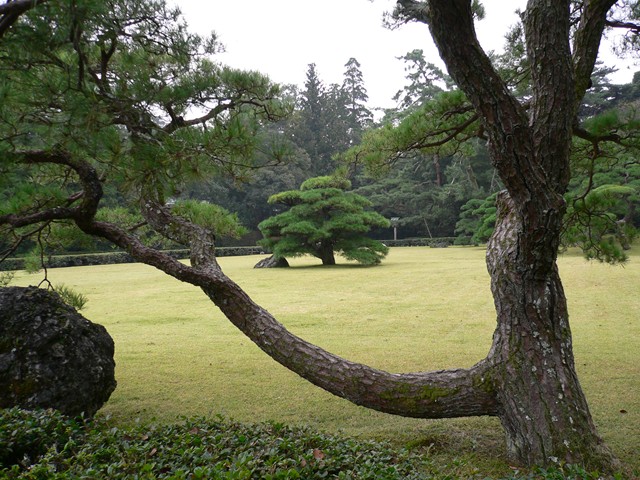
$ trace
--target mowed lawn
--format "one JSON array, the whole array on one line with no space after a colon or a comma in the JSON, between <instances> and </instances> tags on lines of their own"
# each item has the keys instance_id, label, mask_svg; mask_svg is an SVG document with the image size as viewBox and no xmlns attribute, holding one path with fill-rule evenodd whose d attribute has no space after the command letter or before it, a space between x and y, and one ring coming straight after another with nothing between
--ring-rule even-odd
<instances>
[{"instance_id":1,"label":"mowed lawn","mask_svg":"<svg viewBox=\"0 0 640 480\"><path fill-rule=\"evenodd\" d=\"M236 420L254 422L272 420L293 424L306 424L322 430L425 447L434 455L455 453L466 458L489 458L501 463L505 447L499 422L492 418L441 420L405 419L360 408L316 388L270 359L235 329L199 289L171 278L150 267L139 264L49 269L49 280L76 288L90 299L82 314L106 327L115 340L118 387L101 412L117 422L150 421L173 422L180 416L214 416L220 414ZM321 267L315 258L294 259L290 269L252 269L261 256L220 258L223 270L294 333L344 357L397 373L471 366L487 354L496 319L482 247L422 248L393 248L381 266L366 268L344 262L334 267ZM577 368L599 431L623 461L640 469L640 250L636 249L626 267L587 262L577 253L564 254L559 262L570 309ZM14 285L36 284L41 276L17 274Z\"/></svg>"}]
</instances>

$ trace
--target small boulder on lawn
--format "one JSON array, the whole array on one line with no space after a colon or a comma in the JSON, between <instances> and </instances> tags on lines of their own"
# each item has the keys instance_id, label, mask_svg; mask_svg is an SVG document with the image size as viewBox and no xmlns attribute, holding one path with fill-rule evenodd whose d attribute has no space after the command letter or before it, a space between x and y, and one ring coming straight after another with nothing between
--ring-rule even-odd
<instances>
[{"instance_id":1,"label":"small boulder on lawn","mask_svg":"<svg viewBox=\"0 0 640 480\"><path fill-rule=\"evenodd\" d=\"M269 257L261 260L253 268L284 268L289 267L288 261L283 257L276 257L274 254Z\"/></svg>"}]
</instances>

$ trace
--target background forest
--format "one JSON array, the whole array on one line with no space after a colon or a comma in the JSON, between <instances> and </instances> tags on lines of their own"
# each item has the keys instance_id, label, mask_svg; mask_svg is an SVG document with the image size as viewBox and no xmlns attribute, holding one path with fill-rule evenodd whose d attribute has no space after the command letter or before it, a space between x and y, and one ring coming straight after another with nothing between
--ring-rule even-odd
<instances>
[{"instance_id":1,"label":"background forest","mask_svg":"<svg viewBox=\"0 0 640 480\"><path fill-rule=\"evenodd\" d=\"M229 228L228 236L218 239L218 246L255 245L262 237L257 224L280 212L281 207L268 203L269 197L283 191L296 189L308 178L337 173L350 179L354 192L367 198L376 212L393 221L398 239L456 237L456 244L484 243L491 234L495 217L495 195L502 187L489 158L486 147L474 121L459 121L456 104L463 105L448 76L425 58L422 50L417 49L400 58L405 63L406 83L394 96L397 106L393 110L370 107L365 81L358 60L351 57L346 64L342 84L325 84L313 63L308 65L304 86L287 85L283 88L293 112L279 121L261 125L267 139L280 138L283 154L274 160L271 144L255 150L252 167L197 181L180 191L180 198L216 204L231 212L244 228ZM626 246L633 238L640 221L637 205L640 198L640 166L633 154L611 152L608 163L589 161L589 145L576 144L571 189L567 194L570 204L565 241L569 244L579 244L587 250L604 237ZM640 96L640 71L629 84L612 84L607 76L615 70L601 67L595 72L581 117L590 120L593 131L608 131L617 124L629 126L628 117L634 117ZM48 244L48 254L112 249L113 245L103 242L88 242L57 232L60 241ZM442 128L445 138L425 145L414 142L412 131L421 129L430 117L452 119L451 124ZM526 68L518 64L517 41L501 60L506 69L512 69L515 78L526 76ZM114 208L124 203L116 191L106 192L105 203ZM379 239L392 239L393 228L377 228L369 236ZM15 253L24 254L34 247L33 242L25 241ZM601 243L591 255L607 258ZM391 131L394 139L384 138ZM3 192L9 198L11 190Z\"/></svg>"},{"instance_id":2,"label":"background forest","mask_svg":"<svg viewBox=\"0 0 640 480\"><path fill-rule=\"evenodd\" d=\"M405 153L386 160L383 165L366 165L361 162L352 162L344 153L361 142L365 131L372 131L384 125L396 125L418 109L423 102L433 98L447 87L447 78L425 59L421 50L415 50L404 57L407 74L407 85L396 93L397 109L383 110L369 107L366 85L357 60L353 57L346 63L343 84L325 85L314 63L308 66L304 87L288 86L295 108L293 115L278 125L294 148L293 160L285 165L270 166L256 170L246 182L214 178L206 185L186 193L194 199L213 201L238 214L240 220L252 233L243 240L253 244L254 236L261 237L256 227L262 220L279 212L266 202L269 196L279 192L298 188L303 181L312 177L340 172L350 178L355 192L368 198L377 212L388 218L398 217L399 238L469 236L469 227L456 230L462 206L472 199L484 199L500 188L484 146L479 142L465 152L441 155L416 152ZM383 239L393 238L392 230L388 228L374 231L372 236Z\"/></svg>"},{"instance_id":3,"label":"background forest","mask_svg":"<svg viewBox=\"0 0 640 480\"><path fill-rule=\"evenodd\" d=\"M495 214L495 193L502 188L482 140L465 138L465 144L454 150L448 145L442 149L403 145L397 154L386 153L383 161L354 161L355 154L343 154L362 142L364 132L384 132L384 126L413 125L415 116L425 115L421 109L426 104L440 103L442 94L451 88L450 79L424 57L422 49L405 54L406 85L395 94L396 109L369 108L366 84L357 59L351 57L345 66L343 83L326 85L314 64L308 65L304 87L289 86L288 91L295 106L293 115L275 127L285 134L295 152L290 162L257 169L249 177L235 180L216 178L185 193L191 198L214 202L237 214L241 222L250 232L239 243L254 244L261 236L256 225L270 216L278 213L277 208L266 202L270 196L281 191L295 189L307 178L339 172L351 179L355 192L369 199L377 212L389 219L397 217L398 238L424 238L457 237L460 243L477 243L486 241L491 233ZM610 164L597 166L589 162L588 157L580 158L580 150L577 146L571 191L566 195L570 199L581 199L599 187L604 191L615 185L635 188L607 199L592 197L591 214L623 220L627 226L640 226L640 214L637 210L640 184L640 167L636 159L623 156L611 158ZM591 118L596 128L608 128L628 112L636 110L640 96L640 74L636 74L630 84L612 84L607 77L613 70L601 67L594 75L582 119ZM393 238L392 229L377 229L371 235L380 239ZM624 234L610 225L602 227L604 234ZM574 229L572 238L567 231L567 241L576 244L578 234ZM221 244L234 244L239 242L225 238Z\"/></svg>"}]
</instances>

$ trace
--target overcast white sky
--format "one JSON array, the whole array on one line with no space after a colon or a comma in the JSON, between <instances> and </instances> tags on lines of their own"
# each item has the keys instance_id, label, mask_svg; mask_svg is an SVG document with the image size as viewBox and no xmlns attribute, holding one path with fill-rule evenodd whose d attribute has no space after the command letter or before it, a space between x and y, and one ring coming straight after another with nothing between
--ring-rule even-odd
<instances>
[{"instance_id":1,"label":"overcast white sky","mask_svg":"<svg viewBox=\"0 0 640 480\"><path fill-rule=\"evenodd\" d=\"M261 71L280 83L303 85L308 64L315 63L319 77L325 84L342 83L345 65L351 56L360 62L368 94L370 107L394 107L393 95L405 85L404 63L397 58L414 49L423 49L427 60L437 64L441 63L426 26L422 24L409 24L391 32L382 26L382 13L393 9L396 0L244 0L172 0L180 7L192 30L205 34L215 30L227 51L218 57L220 61L230 66ZM486 18L477 24L478 35L485 50L502 50L506 29L516 21L514 10L525 5L526 0L484 0ZM624 66L614 81L626 82L630 80L635 69ZM609 53L605 46L601 51L602 56Z\"/></svg>"}]
</instances>

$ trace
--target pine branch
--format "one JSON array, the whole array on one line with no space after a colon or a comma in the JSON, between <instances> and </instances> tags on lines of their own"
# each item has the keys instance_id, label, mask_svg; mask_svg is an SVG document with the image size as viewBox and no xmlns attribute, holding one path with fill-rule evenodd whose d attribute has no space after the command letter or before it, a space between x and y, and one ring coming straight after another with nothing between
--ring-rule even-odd
<instances>
[{"instance_id":1,"label":"pine branch","mask_svg":"<svg viewBox=\"0 0 640 480\"><path fill-rule=\"evenodd\" d=\"M40 4L47 2L49 0L9 0L0 6L0 38L2 38L12 25L25 13Z\"/></svg>"}]
</instances>

